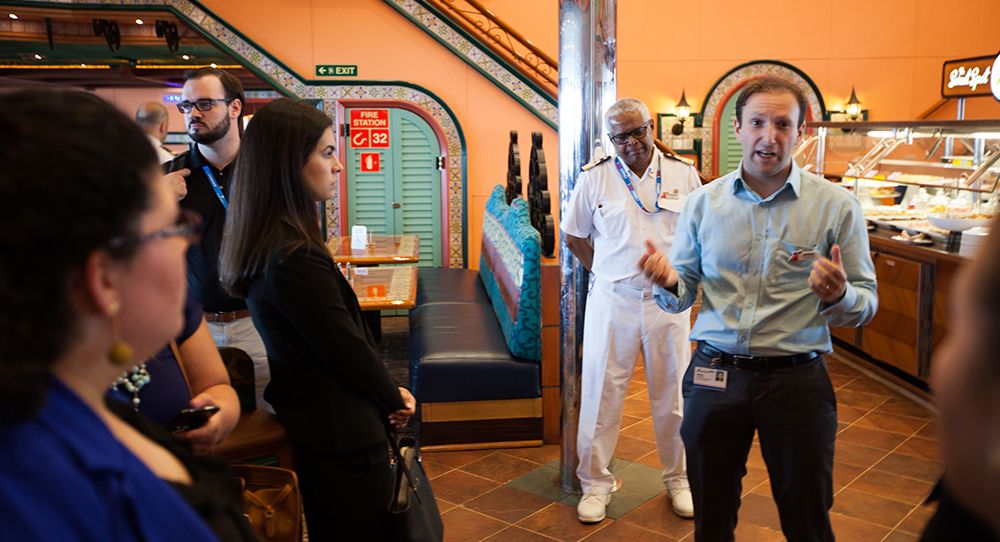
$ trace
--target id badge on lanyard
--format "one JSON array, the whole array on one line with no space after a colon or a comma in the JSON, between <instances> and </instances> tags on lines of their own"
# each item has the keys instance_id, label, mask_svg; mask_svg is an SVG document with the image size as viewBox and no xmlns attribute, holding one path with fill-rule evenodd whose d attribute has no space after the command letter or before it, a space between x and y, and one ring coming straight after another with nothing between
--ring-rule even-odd
<instances>
[{"instance_id":1,"label":"id badge on lanyard","mask_svg":"<svg viewBox=\"0 0 1000 542\"><path fill-rule=\"evenodd\" d=\"M202 168L212 187L217 197L224 208L224 209L228 210L228 202L226 197L224 194L222 189L208 165L203 165Z\"/></svg>"},{"instance_id":2,"label":"id badge on lanyard","mask_svg":"<svg viewBox=\"0 0 1000 542\"><path fill-rule=\"evenodd\" d=\"M626 186L634 200L641 210L649 214L653 214L662 210L659 205L659 201L654 202L654 211L646 209L638 195L630 179L630 175L618 156L615 156L615 162L616 166ZM656 175L656 193L658 199L661 192L662 180L661 172L658 161Z\"/></svg>"}]
</instances>

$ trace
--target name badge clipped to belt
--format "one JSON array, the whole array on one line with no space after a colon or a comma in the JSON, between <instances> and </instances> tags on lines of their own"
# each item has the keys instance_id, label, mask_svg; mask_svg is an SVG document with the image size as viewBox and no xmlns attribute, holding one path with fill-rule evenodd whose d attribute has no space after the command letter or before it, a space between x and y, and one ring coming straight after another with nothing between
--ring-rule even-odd
<instances>
[{"instance_id":1,"label":"name badge clipped to belt","mask_svg":"<svg viewBox=\"0 0 1000 542\"><path fill-rule=\"evenodd\" d=\"M693 383L694 385L719 391L724 391L727 386L728 371L721 369L717 369L706 367L695 367Z\"/></svg>"}]
</instances>

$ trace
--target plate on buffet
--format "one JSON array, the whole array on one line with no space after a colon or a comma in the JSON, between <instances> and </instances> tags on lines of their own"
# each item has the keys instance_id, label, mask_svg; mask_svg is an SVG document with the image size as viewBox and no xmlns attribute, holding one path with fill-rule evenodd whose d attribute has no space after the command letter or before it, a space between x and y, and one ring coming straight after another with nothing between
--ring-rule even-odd
<instances>
[{"instance_id":1,"label":"plate on buffet","mask_svg":"<svg viewBox=\"0 0 1000 542\"><path fill-rule=\"evenodd\" d=\"M934 244L933 240L927 237L923 236L925 234L919 234L915 236L908 236L905 231L900 235L892 236L890 239L911 244L928 246Z\"/></svg>"},{"instance_id":2,"label":"plate on buffet","mask_svg":"<svg viewBox=\"0 0 1000 542\"><path fill-rule=\"evenodd\" d=\"M928 217L927 220L934 226L938 228L950 231L963 231L975 227L989 225L992 219L987 217L975 218L956 218Z\"/></svg>"}]
</instances>

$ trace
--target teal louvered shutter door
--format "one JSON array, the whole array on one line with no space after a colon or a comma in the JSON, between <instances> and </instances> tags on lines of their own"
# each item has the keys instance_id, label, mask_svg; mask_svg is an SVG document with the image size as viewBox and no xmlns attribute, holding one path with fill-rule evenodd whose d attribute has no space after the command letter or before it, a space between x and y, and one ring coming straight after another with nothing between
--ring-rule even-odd
<instances>
[{"instance_id":1,"label":"teal louvered shutter door","mask_svg":"<svg viewBox=\"0 0 1000 542\"><path fill-rule=\"evenodd\" d=\"M394 210L398 233L417 234L420 239L420 266L433 267L442 264L441 172L437 167L437 159L440 154L439 143L430 126L421 118L412 112L404 110L393 110L393 152L398 171L395 194L396 200L402 204Z\"/></svg>"},{"instance_id":2,"label":"teal louvered shutter door","mask_svg":"<svg viewBox=\"0 0 1000 542\"><path fill-rule=\"evenodd\" d=\"M372 233L383 234L395 234L396 226L392 209L393 185L395 176L393 160L390 159L392 148L353 148L348 143L346 168L348 172L348 221L346 229L348 233L353 225L365 225ZM381 172L361 172L361 156L368 153L378 153L381 164Z\"/></svg>"},{"instance_id":3,"label":"teal louvered shutter door","mask_svg":"<svg viewBox=\"0 0 1000 542\"><path fill-rule=\"evenodd\" d=\"M443 219L441 195L442 172L437 168L437 158L442 155L437 137L430 125L417 114L403 109L388 108L390 134L388 148L355 148L350 145L350 138L345 138L344 144L348 145L346 154L347 194L348 218L344 228L348 233L353 225L366 225L374 234L417 234L420 239L420 266L433 267L443 265ZM367 153L379 153L380 172L362 172L361 161ZM344 118L351 118L349 109Z\"/></svg>"},{"instance_id":4,"label":"teal louvered shutter door","mask_svg":"<svg viewBox=\"0 0 1000 542\"><path fill-rule=\"evenodd\" d=\"M727 102L719 118L719 154L718 161L719 165L718 174L723 175L737 168L742 157L742 147L739 141L734 134L735 106L739 93L735 93Z\"/></svg>"}]
</instances>

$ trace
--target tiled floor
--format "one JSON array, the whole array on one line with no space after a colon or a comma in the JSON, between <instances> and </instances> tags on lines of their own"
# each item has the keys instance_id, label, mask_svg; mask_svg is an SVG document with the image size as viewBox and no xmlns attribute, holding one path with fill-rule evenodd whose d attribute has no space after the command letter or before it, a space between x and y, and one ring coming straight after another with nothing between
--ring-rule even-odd
<instances>
[{"instance_id":1,"label":"tiled floor","mask_svg":"<svg viewBox=\"0 0 1000 542\"><path fill-rule=\"evenodd\" d=\"M693 541L693 523L677 517L671 512L660 481L643 371L637 370L631 386L613 469L625 484L615 495L605 521L595 525L582 525L576 518L575 507L578 497L562 493L558 487L559 446L552 445L536 448L458 452L424 452L424 462L438 498L446 529L446 540L458 542L485 540L508 542L557 540L576 541ZM829 360L831 378L837 390L840 426L837 439L834 474L835 503L831 515L838 542L900 542L915 541L934 509L920 505L941 471L932 412L841 361ZM755 442L748 461L748 473L743 481L744 495L736 537L738 542L783 540L760 449Z\"/></svg>"}]
</instances>

